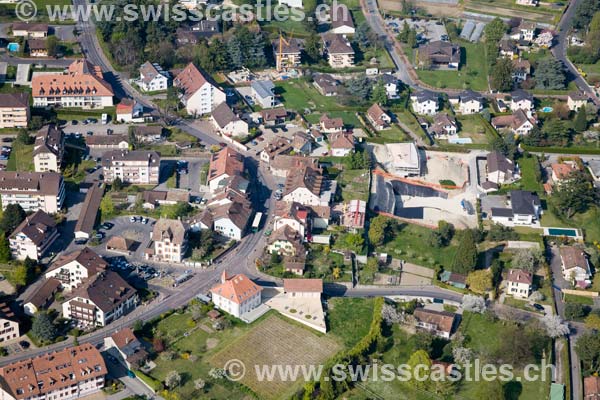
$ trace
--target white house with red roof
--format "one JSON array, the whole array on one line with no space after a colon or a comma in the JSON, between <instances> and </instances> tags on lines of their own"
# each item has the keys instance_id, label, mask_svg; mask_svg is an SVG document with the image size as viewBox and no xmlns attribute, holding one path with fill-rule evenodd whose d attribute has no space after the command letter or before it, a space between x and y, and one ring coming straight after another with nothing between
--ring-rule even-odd
<instances>
[{"instance_id":1,"label":"white house with red roof","mask_svg":"<svg viewBox=\"0 0 600 400\"><path fill-rule=\"evenodd\" d=\"M144 110L143 106L139 103L133 100L129 99L123 99L116 107L116 121L125 123L138 122L144 122L143 114Z\"/></svg>"},{"instance_id":2,"label":"white house with red roof","mask_svg":"<svg viewBox=\"0 0 600 400\"><path fill-rule=\"evenodd\" d=\"M528 298L531 293L533 282L533 275L529 272L519 269L510 269L507 276L506 283L507 289L507 293L514 297L523 298Z\"/></svg>"},{"instance_id":3,"label":"white house with red roof","mask_svg":"<svg viewBox=\"0 0 600 400\"><path fill-rule=\"evenodd\" d=\"M240 319L243 314L250 312L260 306L262 302L261 293L263 288L251 281L245 274L237 274L229 277L225 270L221 276L221 280L219 284L211 288L212 300L215 306L221 310L228 313Z\"/></svg>"},{"instance_id":4,"label":"white house with red roof","mask_svg":"<svg viewBox=\"0 0 600 400\"><path fill-rule=\"evenodd\" d=\"M218 87L191 62L187 67L182 70L174 79L174 86L180 88L182 92L180 99L185 106L188 114L193 115L199 115L211 113L217 106L226 101L226 94Z\"/></svg>"}]
</instances>

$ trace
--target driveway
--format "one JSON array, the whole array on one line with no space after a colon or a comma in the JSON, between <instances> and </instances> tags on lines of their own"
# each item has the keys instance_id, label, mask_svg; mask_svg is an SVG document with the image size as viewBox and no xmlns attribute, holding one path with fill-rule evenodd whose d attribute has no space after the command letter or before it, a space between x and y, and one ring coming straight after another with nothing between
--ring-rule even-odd
<instances>
[{"instance_id":1,"label":"driveway","mask_svg":"<svg viewBox=\"0 0 600 400\"><path fill-rule=\"evenodd\" d=\"M154 219L148 217L148 223L146 224L139 222L132 223L129 216L122 216L108 221L114 224L113 228L109 230L102 229L102 231L106 232L106 236L99 245L93 248L97 253L107 257L114 257L122 255L122 254L106 250L106 244L110 237L117 236L121 236L133 240L137 242L137 246L131 255L126 257L128 259L145 262L144 257L144 251L151 240L151 234L155 221Z\"/></svg>"}]
</instances>

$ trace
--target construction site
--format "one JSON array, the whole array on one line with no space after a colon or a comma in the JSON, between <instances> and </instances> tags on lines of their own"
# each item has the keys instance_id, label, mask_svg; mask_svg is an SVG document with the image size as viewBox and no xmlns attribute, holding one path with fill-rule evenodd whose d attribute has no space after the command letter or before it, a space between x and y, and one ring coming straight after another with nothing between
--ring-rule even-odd
<instances>
[{"instance_id":1,"label":"construction site","mask_svg":"<svg viewBox=\"0 0 600 400\"><path fill-rule=\"evenodd\" d=\"M374 146L373 153L381 167L373 171L373 180L369 205L371 210L399 219L429 227L437 227L438 222L442 220L452 223L458 228L470 228L478 225L474 207L477 192L470 190L468 163L459 156L450 155L442 152L428 152L420 151L418 174L414 173L408 176L402 176L395 174L393 168L385 168L392 164L389 154L379 146Z\"/></svg>"}]
</instances>

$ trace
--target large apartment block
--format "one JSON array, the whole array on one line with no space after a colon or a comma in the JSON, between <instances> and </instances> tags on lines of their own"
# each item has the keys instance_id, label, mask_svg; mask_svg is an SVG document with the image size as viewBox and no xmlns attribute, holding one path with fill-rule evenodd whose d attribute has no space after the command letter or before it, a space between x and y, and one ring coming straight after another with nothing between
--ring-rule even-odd
<instances>
[{"instance_id":1,"label":"large apartment block","mask_svg":"<svg viewBox=\"0 0 600 400\"><path fill-rule=\"evenodd\" d=\"M29 93L7 93L5 94L0 94L0 129L7 128L23 128L27 127L30 116L29 99Z\"/></svg>"},{"instance_id":2,"label":"large apartment block","mask_svg":"<svg viewBox=\"0 0 600 400\"><path fill-rule=\"evenodd\" d=\"M113 182L116 178L120 178L124 183L139 184L159 184L160 160L159 155L153 151L136 151L114 150L104 153L102 160L102 164L105 174L105 181L109 183Z\"/></svg>"},{"instance_id":3,"label":"large apartment block","mask_svg":"<svg viewBox=\"0 0 600 400\"><path fill-rule=\"evenodd\" d=\"M42 128L36 135L34 146L33 156L35 171L38 172L60 172L64 151L64 143L65 139L63 131L52 124L51 124L46 127Z\"/></svg>"},{"instance_id":4,"label":"large apartment block","mask_svg":"<svg viewBox=\"0 0 600 400\"><path fill-rule=\"evenodd\" d=\"M51 399L62 400L68 400L82 398L98 392L104 387L107 371L105 363L99 351L90 343L71 347L15 362L0 368L0 400L47 400Z\"/></svg>"},{"instance_id":5,"label":"large apartment block","mask_svg":"<svg viewBox=\"0 0 600 400\"><path fill-rule=\"evenodd\" d=\"M39 210L28 217L14 230L9 239L11 253L14 259L20 260L24 260L28 257L32 260L39 261L58 237L59 233L56 226L56 221L50 216L43 211Z\"/></svg>"},{"instance_id":6,"label":"large apartment block","mask_svg":"<svg viewBox=\"0 0 600 400\"><path fill-rule=\"evenodd\" d=\"M4 210L8 204L19 204L27 212L41 210L49 214L53 214L57 212L62 208L65 197L65 188L63 178L59 173L53 172L18 172L0 171L0 201Z\"/></svg>"},{"instance_id":7,"label":"large apartment block","mask_svg":"<svg viewBox=\"0 0 600 400\"><path fill-rule=\"evenodd\" d=\"M33 107L40 107L55 106L85 108L85 109L110 107L113 106L113 90L110 84L104 80L103 74L101 68L92 64L88 61L84 59L80 59L73 62L63 74L53 74L34 76L32 80Z\"/></svg>"}]
</instances>

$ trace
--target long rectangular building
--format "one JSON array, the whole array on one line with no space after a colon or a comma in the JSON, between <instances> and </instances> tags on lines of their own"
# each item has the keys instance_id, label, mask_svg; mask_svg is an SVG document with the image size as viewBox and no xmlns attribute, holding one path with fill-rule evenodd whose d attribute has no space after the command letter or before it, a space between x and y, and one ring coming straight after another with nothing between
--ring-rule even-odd
<instances>
[{"instance_id":1,"label":"long rectangular building","mask_svg":"<svg viewBox=\"0 0 600 400\"><path fill-rule=\"evenodd\" d=\"M107 372L106 365L99 351L92 344L83 344L12 363L0 369L0 400L44 400L53 399L68 400L81 398L100 391L104 386Z\"/></svg>"},{"instance_id":2,"label":"long rectangular building","mask_svg":"<svg viewBox=\"0 0 600 400\"><path fill-rule=\"evenodd\" d=\"M113 150L105 153L102 157L102 165L104 169L106 182L111 183L118 177L122 182L133 184L159 184L160 160L158 153L151 151L141 151Z\"/></svg>"},{"instance_id":3,"label":"long rectangular building","mask_svg":"<svg viewBox=\"0 0 600 400\"><path fill-rule=\"evenodd\" d=\"M57 212L62 208L65 197L65 188L63 178L59 173L53 172L22 172L0 171L0 198L3 211L8 204L19 204L27 212L41 210L49 214L53 214Z\"/></svg>"},{"instance_id":4,"label":"long rectangular building","mask_svg":"<svg viewBox=\"0 0 600 400\"><path fill-rule=\"evenodd\" d=\"M29 99L29 93L5 93L0 95L0 128L26 128L28 124L30 116Z\"/></svg>"}]
</instances>

